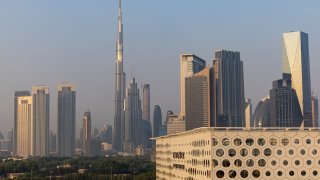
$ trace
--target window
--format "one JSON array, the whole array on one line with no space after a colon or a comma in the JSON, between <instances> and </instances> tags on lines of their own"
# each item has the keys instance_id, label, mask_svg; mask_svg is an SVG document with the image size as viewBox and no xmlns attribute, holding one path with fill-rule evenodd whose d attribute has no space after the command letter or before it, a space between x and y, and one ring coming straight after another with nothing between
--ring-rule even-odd
<instances>
[{"instance_id":1,"label":"window","mask_svg":"<svg viewBox=\"0 0 320 180\"><path fill-rule=\"evenodd\" d=\"M301 171L301 175L304 176L306 175L306 171Z\"/></svg>"},{"instance_id":2,"label":"window","mask_svg":"<svg viewBox=\"0 0 320 180\"><path fill-rule=\"evenodd\" d=\"M313 155L316 155L317 154L317 150L315 148L312 152Z\"/></svg>"},{"instance_id":3,"label":"window","mask_svg":"<svg viewBox=\"0 0 320 180\"><path fill-rule=\"evenodd\" d=\"M240 159L236 159L234 162L234 165L237 167L241 167L242 165L242 161Z\"/></svg>"},{"instance_id":4,"label":"window","mask_svg":"<svg viewBox=\"0 0 320 180\"><path fill-rule=\"evenodd\" d=\"M306 143L309 144L311 144L311 140L310 139L306 139Z\"/></svg>"},{"instance_id":5,"label":"window","mask_svg":"<svg viewBox=\"0 0 320 180\"><path fill-rule=\"evenodd\" d=\"M228 146L230 144L230 140L228 138L224 138L222 141L223 146Z\"/></svg>"},{"instance_id":6,"label":"window","mask_svg":"<svg viewBox=\"0 0 320 180\"><path fill-rule=\"evenodd\" d=\"M295 139L294 142L295 144L299 144L299 139Z\"/></svg>"},{"instance_id":7,"label":"window","mask_svg":"<svg viewBox=\"0 0 320 180\"><path fill-rule=\"evenodd\" d=\"M314 177L315 175L316 177L318 173L315 169L313 172Z\"/></svg>"},{"instance_id":8,"label":"window","mask_svg":"<svg viewBox=\"0 0 320 180\"><path fill-rule=\"evenodd\" d=\"M283 163L285 166L288 165L288 161L286 160L284 160Z\"/></svg>"},{"instance_id":9,"label":"window","mask_svg":"<svg viewBox=\"0 0 320 180\"><path fill-rule=\"evenodd\" d=\"M236 151L233 149L229 149L228 153L230 157L234 157L236 155Z\"/></svg>"},{"instance_id":10,"label":"window","mask_svg":"<svg viewBox=\"0 0 320 180\"><path fill-rule=\"evenodd\" d=\"M222 161L222 166L225 167L229 167L230 165L230 161L225 159L225 160Z\"/></svg>"},{"instance_id":11,"label":"window","mask_svg":"<svg viewBox=\"0 0 320 180\"><path fill-rule=\"evenodd\" d=\"M247 170L243 170L240 172L240 176L243 178L247 178L248 176L248 171Z\"/></svg>"},{"instance_id":12,"label":"window","mask_svg":"<svg viewBox=\"0 0 320 180\"><path fill-rule=\"evenodd\" d=\"M271 175L270 171L266 171L265 175L266 173L266 176L270 176Z\"/></svg>"},{"instance_id":13,"label":"window","mask_svg":"<svg viewBox=\"0 0 320 180\"><path fill-rule=\"evenodd\" d=\"M252 159L248 159L246 163L247 166L249 167L253 167L254 165L254 161Z\"/></svg>"},{"instance_id":14,"label":"window","mask_svg":"<svg viewBox=\"0 0 320 180\"><path fill-rule=\"evenodd\" d=\"M277 145L277 139L273 138L271 138L270 141L269 141L271 146L273 146Z\"/></svg>"},{"instance_id":15,"label":"window","mask_svg":"<svg viewBox=\"0 0 320 180\"><path fill-rule=\"evenodd\" d=\"M264 167L266 165L266 161L264 159L260 159L258 162L258 164L260 167Z\"/></svg>"},{"instance_id":16,"label":"window","mask_svg":"<svg viewBox=\"0 0 320 180\"><path fill-rule=\"evenodd\" d=\"M284 138L281 140L281 144L284 146L287 146L289 143L289 139L288 138Z\"/></svg>"},{"instance_id":17,"label":"window","mask_svg":"<svg viewBox=\"0 0 320 180\"><path fill-rule=\"evenodd\" d=\"M306 153L304 149L303 149L300 151L301 155L305 155L305 153Z\"/></svg>"},{"instance_id":18,"label":"window","mask_svg":"<svg viewBox=\"0 0 320 180\"><path fill-rule=\"evenodd\" d=\"M246 145L251 146L253 145L254 141L252 138L248 138L247 140L246 138Z\"/></svg>"},{"instance_id":19,"label":"window","mask_svg":"<svg viewBox=\"0 0 320 180\"><path fill-rule=\"evenodd\" d=\"M218 144L218 140L216 138L212 138L212 146L216 146Z\"/></svg>"},{"instance_id":20,"label":"window","mask_svg":"<svg viewBox=\"0 0 320 180\"><path fill-rule=\"evenodd\" d=\"M290 171L289 174L290 176L294 176L294 171Z\"/></svg>"},{"instance_id":21,"label":"window","mask_svg":"<svg viewBox=\"0 0 320 180\"><path fill-rule=\"evenodd\" d=\"M280 155L282 154L282 151L281 150L277 150L277 154Z\"/></svg>"},{"instance_id":22,"label":"window","mask_svg":"<svg viewBox=\"0 0 320 180\"><path fill-rule=\"evenodd\" d=\"M240 154L242 157L246 157L248 154L248 150L243 148L243 149L240 150Z\"/></svg>"},{"instance_id":23,"label":"window","mask_svg":"<svg viewBox=\"0 0 320 180\"><path fill-rule=\"evenodd\" d=\"M271 165L275 166L277 164L275 160L272 160L271 163Z\"/></svg>"},{"instance_id":24,"label":"window","mask_svg":"<svg viewBox=\"0 0 320 180\"><path fill-rule=\"evenodd\" d=\"M260 150L255 148L254 150L253 148L252 155L256 157L256 156L260 155Z\"/></svg>"},{"instance_id":25,"label":"window","mask_svg":"<svg viewBox=\"0 0 320 180\"><path fill-rule=\"evenodd\" d=\"M265 139L261 138L258 139L258 144L261 146L265 145Z\"/></svg>"},{"instance_id":26,"label":"window","mask_svg":"<svg viewBox=\"0 0 320 180\"><path fill-rule=\"evenodd\" d=\"M291 155L295 154L294 153L294 152L291 148L289 151L290 156Z\"/></svg>"},{"instance_id":27,"label":"window","mask_svg":"<svg viewBox=\"0 0 320 180\"><path fill-rule=\"evenodd\" d=\"M279 171L277 172L278 176L282 176L283 172L282 174L282 171Z\"/></svg>"},{"instance_id":28,"label":"window","mask_svg":"<svg viewBox=\"0 0 320 180\"><path fill-rule=\"evenodd\" d=\"M220 170L216 172L216 176L219 178L223 178L224 176L224 171Z\"/></svg>"},{"instance_id":29,"label":"window","mask_svg":"<svg viewBox=\"0 0 320 180\"><path fill-rule=\"evenodd\" d=\"M237 138L235 139L234 140L234 145L239 146L242 144L242 140L238 138Z\"/></svg>"},{"instance_id":30,"label":"window","mask_svg":"<svg viewBox=\"0 0 320 180\"><path fill-rule=\"evenodd\" d=\"M295 165L300 165L300 161L298 160L296 160L295 163Z\"/></svg>"},{"instance_id":31,"label":"window","mask_svg":"<svg viewBox=\"0 0 320 180\"><path fill-rule=\"evenodd\" d=\"M259 170L255 170L252 172L252 176L255 178L261 177L260 176L260 171Z\"/></svg>"},{"instance_id":32,"label":"window","mask_svg":"<svg viewBox=\"0 0 320 180\"><path fill-rule=\"evenodd\" d=\"M216 154L218 157L222 157L224 155L224 151L222 149L218 149L216 152Z\"/></svg>"},{"instance_id":33,"label":"window","mask_svg":"<svg viewBox=\"0 0 320 180\"><path fill-rule=\"evenodd\" d=\"M230 170L229 173L229 177L231 178L235 178L237 174L236 171L232 170Z\"/></svg>"},{"instance_id":34,"label":"window","mask_svg":"<svg viewBox=\"0 0 320 180\"><path fill-rule=\"evenodd\" d=\"M213 167L219 166L218 165L218 161L217 160L213 160L212 163Z\"/></svg>"},{"instance_id":35,"label":"window","mask_svg":"<svg viewBox=\"0 0 320 180\"><path fill-rule=\"evenodd\" d=\"M266 156L270 156L272 153L271 149L270 148L266 148L264 151L264 155Z\"/></svg>"},{"instance_id":36,"label":"window","mask_svg":"<svg viewBox=\"0 0 320 180\"><path fill-rule=\"evenodd\" d=\"M311 160L307 160L307 165L311 165L312 163L312 161Z\"/></svg>"}]
</instances>

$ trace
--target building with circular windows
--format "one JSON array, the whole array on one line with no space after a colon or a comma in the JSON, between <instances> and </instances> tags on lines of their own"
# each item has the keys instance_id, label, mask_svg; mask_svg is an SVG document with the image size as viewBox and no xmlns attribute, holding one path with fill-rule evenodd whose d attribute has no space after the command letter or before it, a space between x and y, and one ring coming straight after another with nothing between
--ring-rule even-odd
<instances>
[{"instance_id":1,"label":"building with circular windows","mask_svg":"<svg viewBox=\"0 0 320 180\"><path fill-rule=\"evenodd\" d=\"M314 179L320 179L320 130L316 129L306 129L304 130L291 128L283 129L252 129L230 128L226 129L220 128L199 128L193 130L171 135L156 138L156 175L157 179L172 179L191 180L214 179Z\"/></svg>"}]
</instances>

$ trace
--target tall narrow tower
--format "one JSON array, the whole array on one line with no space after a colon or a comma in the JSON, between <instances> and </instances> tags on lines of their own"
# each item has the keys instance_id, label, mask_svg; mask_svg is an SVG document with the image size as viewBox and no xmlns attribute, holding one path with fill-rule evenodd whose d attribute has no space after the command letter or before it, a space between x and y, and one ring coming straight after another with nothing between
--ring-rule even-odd
<instances>
[{"instance_id":1,"label":"tall narrow tower","mask_svg":"<svg viewBox=\"0 0 320 180\"><path fill-rule=\"evenodd\" d=\"M118 19L118 28L116 46L116 51L115 72L115 108L114 125L113 146L115 150L122 150L124 138L124 105L125 87L125 74L123 71L123 28L122 19L121 0L119 0Z\"/></svg>"}]
</instances>

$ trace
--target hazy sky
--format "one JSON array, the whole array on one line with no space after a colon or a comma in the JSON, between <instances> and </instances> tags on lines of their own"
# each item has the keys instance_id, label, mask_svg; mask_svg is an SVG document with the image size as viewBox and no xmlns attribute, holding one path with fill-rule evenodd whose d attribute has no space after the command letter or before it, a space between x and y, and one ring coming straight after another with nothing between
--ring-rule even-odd
<instances>
[{"instance_id":1,"label":"hazy sky","mask_svg":"<svg viewBox=\"0 0 320 180\"><path fill-rule=\"evenodd\" d=\"M179 113L179 54L184 53L193 53L205 59L211 66L215 50L223 49L240 51L241 57L244 62L245 80L245 95L252 98L254 105L263 97L268 95L272 80L281 78L282 62L282 56L281 37L283 32L300 30L309 33L310 58L312 89L316 94L320 92L319 76L320 58L320 31L319 14L320 1L286 0L248 0L244 1L234 0L216 1L204 0L123 0L124 46L124 64L128 81L134 74L140 86L143 83L151 83L151 116L155 104L160 105L164 116L167 109L172 109L175 113ZM57 96L56 87L58 82L74 82L77 86L77 137L82 119L83 112L90 108L92 115L93 127L113 123L114 109L114 68L117 12L117 0L30 0L26 1L10 0L0 0L0 131L6 133L9 128L13 127L13 95L15 90L31 90L31 85L48 85L50 89L50 128L56 132L57 126Z\"/></svg>"}]
</instances>

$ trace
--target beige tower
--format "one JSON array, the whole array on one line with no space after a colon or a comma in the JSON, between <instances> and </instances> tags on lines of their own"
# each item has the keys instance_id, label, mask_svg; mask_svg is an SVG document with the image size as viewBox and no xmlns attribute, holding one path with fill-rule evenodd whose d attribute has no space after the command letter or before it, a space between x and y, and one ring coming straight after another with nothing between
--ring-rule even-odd
<instances>
[{"instance_id":1,"label":"beige tower","mask_svg":"<svg viewBox=\"0 0 320 180\"><path fill-rule=\"evenodd\" d=\"M33 146L32 148L33 140L33 130L34 126L33 122L32 97L33 96L21 96L23 97L18 97L17 102L17 155L20 156L26 157L31 156L33 156Z\"/></svg>"},{"instance_id":2,"label":"beige tower","mask_svg":"<svg viewBox=\"0 0 320 180\"><path fill-rule=\"evenodd\" d=\"M180 57L180 108L181 108L180 112L180 116L184 117L186 112L185 107L185 78L189 77L205 68L206 64L205 60L204 60L200 58L195 55L191 54L182 54Z\"/></svg>"}]
</instances>

